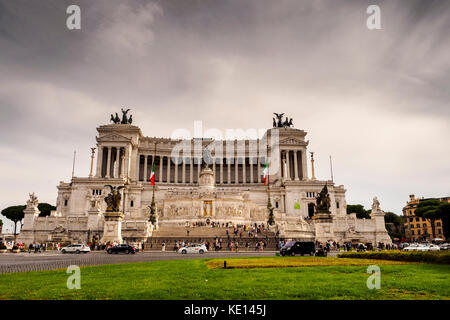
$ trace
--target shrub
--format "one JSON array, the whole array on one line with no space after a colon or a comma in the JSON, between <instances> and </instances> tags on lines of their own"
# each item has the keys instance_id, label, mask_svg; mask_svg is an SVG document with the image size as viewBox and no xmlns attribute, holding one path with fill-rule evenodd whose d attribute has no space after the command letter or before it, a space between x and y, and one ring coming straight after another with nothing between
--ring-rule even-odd
<instances>
[{"instance_id":1,"label":"shrub","mask_svg":"<svg viewBox=\"0 0 450 320\"><path fill-rule=\"evenodd\" d=\"M12 250L17 250L20 248L16 245L15 244L12 248Z\"/></svg>"},{"instance_id":2,"label":"shrub","mask_svg":"<svg viewBox=\"0 0 450 320\"><path fill-rule=\"evenodd\" d=\"M402 251L393 251L381 250L383 251L365 252L349 252L337 254L339 258L356 258L367 259L390 260L402 261L415 262L433 263L444 264L450 264L450 252L444 251L408 251L410 252Z\"/></svg>"},{"instance_id":3,"label":"shrub","mask_svg":"<svg viewBox=\"0 0 450 320\"><path fill-rule=\"evenodd\" d=\"M0 246L0 250L6 250L7 248L5 245L1 244Z\"/></svg>"}]
</instances>

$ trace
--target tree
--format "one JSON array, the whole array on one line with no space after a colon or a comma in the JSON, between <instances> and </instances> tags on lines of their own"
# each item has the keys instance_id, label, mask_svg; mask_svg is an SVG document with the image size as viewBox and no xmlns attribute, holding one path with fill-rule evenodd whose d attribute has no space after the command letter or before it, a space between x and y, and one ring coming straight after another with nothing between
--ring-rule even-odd
<instances>
[{"instance_id":1,"label":"tree","mask_svg":"<svg viewBox=\"0 0 450 320\"><path fill-rule=\"evenodd\" d=\"M24 217L24 213L23 211L26 207L25 205L21 206L20 205L18 206L13 206L6 208L1 211L1 214L14 223L14 236L18 235L17 234L17 223L22 221Z\"/></svg>"},{"instance_id":2,"label":"tree","mask_svg":"<svg viewBox=\"0 0 450 320\"><path fill-rule=\"evenodd\" d=\"M441 201L437 199L430 199L428 200L420 201L417 206L416 210L415 211L415 215L422 218L427 220L431 223L432 231L432 238L434 239L436 234L435 231L435 221L440 218L439 217L438 212L438 208L441 203Z\"/></svg>"},{"instance_id":3,"label":"tree","mask_svg":"<svg viewBox=\"0 0 450 320\"><path fill-rule=\"evenodd\" d=\"M391 238L398 238L400 239L405 237L403 223L403 217L396 214L392 212L386 212L385 215L385 222L387 231Z\"/></svg>"},{"instance_id":4,"label":"tree","mask_svg":"<svg viewBox=\"0 0 450 320\"><path fill-rule=\"evenodd\" d=\"M357 205L347 205L347 214L356 213L356 217L360 219L364 218L369 219L370 219L370 210L365 210L363 205L359 204L355 204Z\"/></svg>"},{"instance_id":5,"label":"tree","mask_svg":"<svg viewBox=\"0 0 450 320\"><path fill-rule=\"evenodd\" d=\"M436 233L435 229L436 229L435 223L439 218L438 212L438 208L441 203L441 201L437 199L430 199L428 200L420 201L414 213L417 217L420 217L427 220L431 223L431 230L433 239L436 238Z\"/></svg>"},{"instance_id":6,"label":"tree","mask_svg":"<svg viewBox=\"0 0 450 320\"><path fill-rule=\"evenodd\" d=\"M50 216L52 210L56 210L56 207L51 205L47 203L39 203L38 206L39 211L42 212L38 215L41 217Z\"/></svg>"},{"instance_id":7,"label":"tree","mask_svg":"<svg viewBox=\"0 0 450 320\"><path fill-rule=\"evenodd\" d=\"M442 221L443 233L445 238L449 240L450 234L450 203L446 202L441 202L437 210L439 219L443 220Z\"/></svg>"}]
</instances>

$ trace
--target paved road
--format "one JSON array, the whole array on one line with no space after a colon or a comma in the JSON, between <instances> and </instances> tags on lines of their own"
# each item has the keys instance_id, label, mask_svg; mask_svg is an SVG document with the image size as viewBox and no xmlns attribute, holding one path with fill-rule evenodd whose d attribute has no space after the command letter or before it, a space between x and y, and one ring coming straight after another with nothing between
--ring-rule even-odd
<instances>
[{"instance_id":1,"label":"paved road","mask_svg":"<svg viewBox=\"0 0 450 320\"><path fill-rule=\"evenodd\" d=\"M30 254L26 253L12 254L14 253L0 254L0 273L27 272L32 271L51 270L55 269L66 268L71 265L83 266L94 265L117 264L126 263L165 260L188 259L211 258L246 257L257 256L275 256L276 251L254 252L209 252L203 255L193 254L182 255L174 252L152 252L136 253L135 255L121 254L114 254L110 255L102 251L95 251L85 254L62 254L57 252L35 253Z\"/></svg>"}]
</instances>

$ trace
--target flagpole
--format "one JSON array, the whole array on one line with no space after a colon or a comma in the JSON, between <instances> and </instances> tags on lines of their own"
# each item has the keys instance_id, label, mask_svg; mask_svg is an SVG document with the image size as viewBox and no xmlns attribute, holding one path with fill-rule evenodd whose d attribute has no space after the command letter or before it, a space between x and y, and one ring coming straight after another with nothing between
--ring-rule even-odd
<instances>
[{"instance_id":1,"label":"flagpole","mask_svg":"<svg viewBox=\"0 0 450 320\"><path fill-rule=\"evenodd\" d=\"M152 176L151 179L153 178L152 192L152 198L150 214L149 220L151 220L152 217L150 217L156 213L155 202L155 185L154 180L155 182L155 176L156 172L153 172L155 165L156 154L156 150L157 142L155 142L153 159L152 160L152 171L153 177Z\"/></svg>"}]
</instances>

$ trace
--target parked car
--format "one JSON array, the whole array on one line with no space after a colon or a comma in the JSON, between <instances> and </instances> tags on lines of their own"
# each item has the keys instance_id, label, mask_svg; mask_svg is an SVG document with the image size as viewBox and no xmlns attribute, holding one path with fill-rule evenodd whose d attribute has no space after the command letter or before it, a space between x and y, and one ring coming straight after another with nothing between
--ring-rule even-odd
<instances>
[{"instance_id":1,"label":"parked car","mask_svg":"<svg viewBox=\"0 0 450 320\"><path fill-rule=\"evenodd\" d=\"M89 247L87 245L83 244L73 244L62 248L61 251L63 254L68 253L78 253L76 254L83 253L87 253L91 251Z\"/></svg>"},{"instance_id":2,"label":"parked car","mask_svg":"<svg viewBox=\"0 0 450 320\"><path fill-rule=\"evenodd\" d=\"M280 250L280 255L283 256L294 256L297 254L299 254L303 256L305 254L313 255L316 253L315 246L314 242L310 241L290 241L285 244ZM326 252L324 249L325 254L326 256Z\"/></svg>"},{"instance_id":3,"label":"parked car","mask_svg":"<svg viewBox=\"0 0 450 320\"><path fill-rule=\"evenodd\" d=\"M191 253L196 253L203 254L208 251L205 245L201 244L192 244L186 247L183 247L178 250L178 253L184 254Z\"/></svg>"},{"instance_id":4,"label":"parked car","mask_svg":"<svg viewBox=\"0 0 450 320\"><path fill-rule=\"evenodd\" d=\"M128 244L122 244L118 245L108 248L107 251L108 254L113 254L111 253L117 254L121 252L124 253L131 254L135 254L137 250L136 249L135 247Z\"/></svg>"},{"instance_id":5,"label":"parked car","mask_svg":"<svg viewBox=\"0 0 450 320\"><path fill-rule=\"evenodd\" d=\"M436 251L440 250L439 246L432 244L411 244L411 245L403 249L405 251Z\"/></svg>"},{"instance_id":6,"label":"parked car","mask_svg":"<svg viewBox=\"0 0 450 320\"><path fill-rule=\"evenodd\" d=\"M448 243L444 243L440 245L439 244L440 250L450 250L450 244Z\"/></svg>"},{"instance_id":7,"label":"parked car","mask_svg":"<svg viewBox=\"0 0 450 320\"><path fill-rule=\"evenodd\" d=\"M440 251L440 247L439 246L434 244L430 244L429 246L428 244L429 251Z\"/></svg>"}]
</instances>

